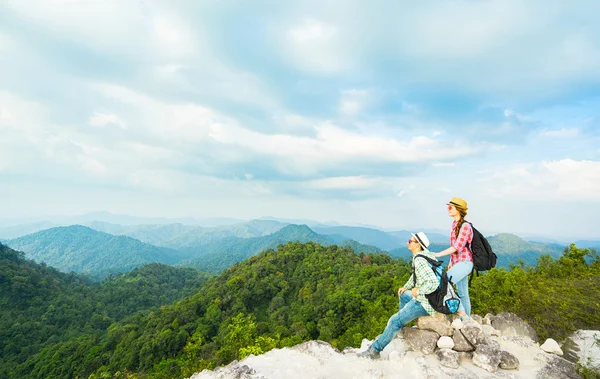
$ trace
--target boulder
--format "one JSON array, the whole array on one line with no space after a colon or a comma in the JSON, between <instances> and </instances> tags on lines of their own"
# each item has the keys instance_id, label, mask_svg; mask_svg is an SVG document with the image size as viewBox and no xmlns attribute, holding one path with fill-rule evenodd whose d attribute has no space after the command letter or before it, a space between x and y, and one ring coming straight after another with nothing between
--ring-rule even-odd
<instances>
[{"instance_id":1,"label":"boulder","mask_svg":"<svg viewBox=\"0 0 600 379\"><path fill-rule=\"evenodd\" d=\"M481 325L476 322L472 320L463 322L463 326L459 332L463 334L463 335L470 343L472 345L476 346L482 339L484 337Z\"/></svg>"},{"instance_id":2,"label":"boulder","mask_svg":"<svg viewBox=\"0 0 600 379\"><path fill-rule=\"evenodd\" d=\"M503 335L510 335L527 336L537 343L538 339L537 334L534 329L518 316L512 313L507 312L503 312L495 316L488 317L491 321L491 326L498 330L502 332Z\"/></svg>"},{"instance_id":3,"label":"boulder","mask_svg":"<svg viewBox=\"0 0 600 379\"><path fill-rule=\"evenodd\" d=\"M471 317L471 319L482 325L483 325L483 318L480 316L476 314L473 314L469 317Z\"/></svg>"},{"instance_id":4,"label":"boulder","mask_svg":"<svg viewBox=\"0 0 600 379\"><path fill-rule=\"evenodd\" d=\"M447 348L443 348L436 351L436 355L443 366L455 369L459 367L459 353Z\"/></svg>"},{"instance_id":5,"label":"boulder","mask_svg":"<svg viewBox=\"0 0 600 379\"><path fill-rule=\"evenodd\" d=\"M496 372L499 366L501 359L500 351L495 346L489 345L478 345L473 354L473 359L472 357L473 364L486 370L492 373Z\"/></svg>"},{"instance_id":6,"label":"boulder","mask_svg":"<svg viewBox=\"0 0 600 379\"><path fill-rule=\"evenodd\" d=\"M452 337L454 344L453 350L460 352L470 352L474 350L475 350L475 348L465 337L461 331L462 330L456 330Z\"/></svg>"},{"instance_id":7,"label":"boulder","mask_svg":"<svg viewBox=\"0 0 600 379\"><path fill-rule=\"evenodd\" d=\"M563 351L555 340L551 338L549 338L539 347L543 350L548 353L554 354L562 356L563 355Z\"/></svg>"},{"instance_id":8,"label":"boulder","mask_svg":"<svg viewBox=\"0 0 600 379\"><path fill-rule=\"evenodd\" d=\"M482 329L484 333L485 334L491 336L500 336L501 334L502 333L498 330L497 330L490 325L482 325Z\"/></svg>"},{"instance_id":9,"label":"boulder","mask_svg":"<svg viewBox=\"0 0 600 379\"><path fill-rule=\"evenodd\" d=\"M437 342L440 336L436 332L425 330L421 330L417 328L403 328L403 336L405 340L410 346L414 351L419 351L425 354L430 354L434 352L437 346Z\"/></svg>"},{"instance_id":10,"label":"boulder","mask_svg":"<svg viewBox=\"0 0 600 379\"><path fill-rule=\"evenodd\" d=\"M575 365L567 360L560 357L555 356L536 374L536 379L578 379L580 378L579 374L575 371Z\"/></svg>"},{"instance_id":11,"label":"boulder","mask_svg":"<svg viewBox=\"0 0 600 379\"><path fill-rule=\"evenodd\" d=\"M446 314L439 313L434 316L429 316L419 317L416 322L417 327L422 330L428 330L433 331L442 336L452 336L453 330L449 317Z\"/></svg>"},{"instance_id":12,"label":"boulder","mask_svg":"<svg viewBox=\"0 0 600 379\"><path fill-rule=\"evenodd\" d=\"M500 354L500 360L499 367L506 370L511 370L515 369L515 370L519 368L520 362L517 357L510 353L506 351L501 351Z\"/></svg>"}]
</instances>

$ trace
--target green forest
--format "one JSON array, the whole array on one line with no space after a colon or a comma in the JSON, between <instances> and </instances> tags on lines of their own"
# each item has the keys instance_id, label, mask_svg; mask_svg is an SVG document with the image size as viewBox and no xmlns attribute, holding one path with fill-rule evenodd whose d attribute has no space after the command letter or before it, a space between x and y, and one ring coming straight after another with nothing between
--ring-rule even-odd
<instances>
[{"instance_id":1,"label":"green forest","mask_svg":"<svg viewBox=\"0 0 600 379\"><path fill-rule=\"evenodd\" d=\"M327 341L340 350L348 346L358 347L363 338L372 339L383 330L388 318L397 308L397 288L407 280L410 270L408 262L383 254L358 254L350 247L290 242L235 264L216 276L211 277L198 271L153 264L94 283L75 274L64 274L44 265L25 260L22 253L0 246L0 378L183 378L205 368L214 368L245 356L316 339ZM577 329L599 329L600 322L600 260L595 250L581 249L571 243L558 258L543 254L531 267L523 261L515 261L507 268L494 269L474 279L471 288L473 312L482 315L506 311L516 313L535 328L541 339L551 337L559 341Z\"/></svg>"}]
</instances>

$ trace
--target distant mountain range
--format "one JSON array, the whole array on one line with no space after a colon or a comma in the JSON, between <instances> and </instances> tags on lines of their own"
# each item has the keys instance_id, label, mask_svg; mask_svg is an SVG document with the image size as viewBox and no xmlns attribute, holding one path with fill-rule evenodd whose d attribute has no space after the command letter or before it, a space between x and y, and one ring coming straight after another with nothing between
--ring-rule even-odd
<instances>
[{"instance_id":1,"label":"distant mountain range","mask_svg":"<svg viewBox=\"0 0 600 379\"><path fill-rule=\"evenodd\" d=\"M7 241L7 245L15 250L24 252L27 258L39 262L43 262L64 272L73 271L88 275L93 278L100 278L112 273L127 272L146 263L160 263L173 265L184 258L181 252L171 249L160 247L145 243L130 237L114 235L97 231L85 226L76 225L74 226L52 228Z\"/></svg>"},{"instance_id":2,"label":"distant mountain range","mask_svg":"<svg viewBox=\"0 0 600 379\"><path fill-rule=\"evenodd\" d=\"M78 225L57 227L48 221L0 228L0 236L8 246L26 253L27 258L50 265L64 271L73 271L97 278L101 278L111 273L125 272L144 264L154 262L194 268L213 273L217 273L237 262L242 261L267 249L274 249L280 244L297 241L302 242L314 241L324 245L351 246L356 252L375 253L386 253L395 258L410 258L411 254L406 247L411 235L410 231L384 231L368 227L317 224L312 226L293 224L271 219L258 219L251 221L210 227L180 223L134 224L118 224L95 220L85 221L86 226ZM541 254L549 254L555 258L561 256L565 245L553 243L531 242L512 234L499 234L488 238L498 257L498 267L505 267L522 259L527 265L534 265ZM430 251L440 251L448 247L448 235L429 231ZM600 248L600 241L580 241L579 247ZM102 214L105 219L113 216ZM135 221L133 217L124 221ZM85 214L85 219L93 216Z\"/></svg>"}]
</instances>

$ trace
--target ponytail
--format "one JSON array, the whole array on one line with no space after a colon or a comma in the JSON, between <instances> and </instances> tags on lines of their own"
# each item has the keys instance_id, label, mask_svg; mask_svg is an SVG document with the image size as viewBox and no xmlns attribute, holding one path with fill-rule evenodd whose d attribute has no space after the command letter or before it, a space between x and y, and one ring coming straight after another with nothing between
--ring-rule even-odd
<instances>
[{"instance_id":1,"label":"ponytail","mask_svg":"<svg viewBox=\"0 0 600 379\"><path fill-rule=\"evenodd\" d=\"M459 219L455 230L454 231L456 239L459 236L461 228L465 221L465 217L467 213L466 211L459 207L455 207L459 213L460 215L460 219Z\"/></svg>"}]
</instances>

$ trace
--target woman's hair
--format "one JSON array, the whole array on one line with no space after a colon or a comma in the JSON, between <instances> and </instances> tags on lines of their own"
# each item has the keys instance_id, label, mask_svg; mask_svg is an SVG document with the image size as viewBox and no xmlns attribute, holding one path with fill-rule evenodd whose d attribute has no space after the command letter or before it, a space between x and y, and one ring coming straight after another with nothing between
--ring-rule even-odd
<instances>
[{"instance_id":1,"label":"woman's hair","mask_svg":"<svg viewBox=\"0 0 600 379\"><path fill-rule=\"evenodd\" d=\"M465 221L465 218L467 214L467 211L460 207L456 206L455 207L458 212L459 212L460 216L460 218L454 231L456 239L458 237L462 226Z\"/></svg>"}]
</instances>

